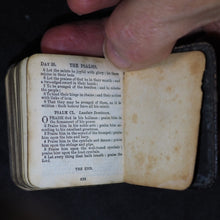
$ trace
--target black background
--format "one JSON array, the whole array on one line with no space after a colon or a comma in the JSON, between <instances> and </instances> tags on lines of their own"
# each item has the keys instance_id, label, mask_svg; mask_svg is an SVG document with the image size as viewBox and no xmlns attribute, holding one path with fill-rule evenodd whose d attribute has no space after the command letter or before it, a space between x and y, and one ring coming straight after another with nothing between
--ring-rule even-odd
<instances>
[{"instance_id":1,"label":"black background","mask_svg":"<svg viewBox=\"0 0 220 220\"><path fill-rule=\"evenodd\" d=\"M52 190L28 192L22 190L15 186L11 180L9 172L9 167L6 118L4 78L9 65L29 55L40 51L40 40L44 32L50 27L67 21L71 21L93 17L100 17L109 13L109 9L104 11L80 18L70 12L64 0L43 0L33 1L23 0L17 1L14 0L10 1L2 1L0 7L0 103L0 132L1 136L0 143L0 217L6 219L85 219L220 219L220 182L218 177L215 185L210 189L201 189L203 190L189 189L181 192L177 191L166 190L122 184L108 185ZM180 41L180 43L205 39L212 43L217 53L217 59L219 64L219 48L220 41L218 37L212 34L208 35L203 33L199 33Z\"/></svg>"}]
</instances>

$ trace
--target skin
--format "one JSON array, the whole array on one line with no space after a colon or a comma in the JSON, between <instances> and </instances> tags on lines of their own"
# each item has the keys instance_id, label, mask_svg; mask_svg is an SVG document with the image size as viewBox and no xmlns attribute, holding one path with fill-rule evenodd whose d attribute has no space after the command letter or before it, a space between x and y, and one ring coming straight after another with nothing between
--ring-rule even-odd
<instances>
[{"instance_id":1,"label":"skin","mask_svg":"<svg viewBox=\"0 0 220 220\"><path fill-rule=\"evenodd\" d=\"M202 28L206 31L220 33L220 0L150 0L79 0L67 0L69 6L72 11L80 15L87 14L105 8L117 5L110 17L103 20L76 22L55 27L47 31L43 37L41 44L42 52L49 53L76 54L80 55L101 56L105 55L115 66L125 70L135 70L145 68L166 58L170 53L177 40L183 36L191 32Z\"/></svg>"}]
</instances>

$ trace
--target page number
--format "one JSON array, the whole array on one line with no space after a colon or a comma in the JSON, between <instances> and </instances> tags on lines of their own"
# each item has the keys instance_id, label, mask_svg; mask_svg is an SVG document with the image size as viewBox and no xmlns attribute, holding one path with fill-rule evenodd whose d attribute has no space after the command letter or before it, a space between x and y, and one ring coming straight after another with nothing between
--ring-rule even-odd
<instances>
[{"instance_id":1,"label":"page number","mask_svg":"<svg viewBox=\"0 0 220 220\"><path fill-rule=\"evenodd\" d=\"M86 177L82 177L81 176L80 181L86 181Z\"/></svg>"}]
</instances>

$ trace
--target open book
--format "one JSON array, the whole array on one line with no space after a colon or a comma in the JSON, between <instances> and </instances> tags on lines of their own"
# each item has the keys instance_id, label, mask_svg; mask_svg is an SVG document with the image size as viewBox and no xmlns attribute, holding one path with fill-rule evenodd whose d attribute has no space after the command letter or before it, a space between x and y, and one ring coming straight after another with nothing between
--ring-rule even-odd
<instances>
[{"instance_id":1,"label":"open book","mask_svg":"<svg viewBox=\"0 0 220 220\"><path fill-rule=\"evenodd\" d=\"M63 55L37 54L23 60L9 69L6 79L6 86L11 170L12 178L16 185L24 189L31 190L124 182L139 185L181 190L187 188L191 183L193 177L197 147L202 95L201 86L205 63L205 56L201 51L188 52L172 54L168 59L147 69L131 72L123 72L113 66L103 58L99 58Z\"/></svg>"}]
</instances>

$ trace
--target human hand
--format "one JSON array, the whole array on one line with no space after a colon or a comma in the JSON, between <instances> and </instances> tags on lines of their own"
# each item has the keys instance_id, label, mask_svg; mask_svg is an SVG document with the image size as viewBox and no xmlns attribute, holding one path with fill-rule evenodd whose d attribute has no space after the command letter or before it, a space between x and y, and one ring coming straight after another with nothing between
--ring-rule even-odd
<instances>
[{"instance_id":1,"label":"human hand","mask_svg":"<svg viewBox=\"0 0 220 220\"><path fill-rule=\"evenodd\" d=\"M115 65L122 69L131 70L141 69L160 61L166 58L170 53L177 40L190 32L205 26L207 30L220 31L220 0L197 0L193 1L189 0L132 0L68 0L69 7L76 13L81 15L96 11L105 8L117 5L110 17L103 20L84 21L67 24L52 28L46 32L42 39L41 46L43 52L51 53L74 54L96 56L103 56L103 48L108 59Z\"/></svg>"}]
</instances>

